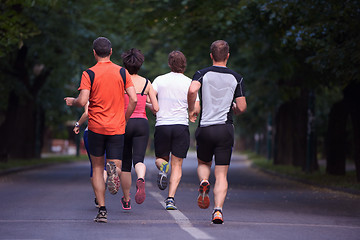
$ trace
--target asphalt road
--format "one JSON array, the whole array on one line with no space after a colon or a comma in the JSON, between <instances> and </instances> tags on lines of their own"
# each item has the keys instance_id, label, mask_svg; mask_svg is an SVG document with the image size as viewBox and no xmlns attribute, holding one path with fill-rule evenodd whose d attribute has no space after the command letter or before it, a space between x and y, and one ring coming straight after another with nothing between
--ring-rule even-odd
<instances>
[{"instance_id":1,"label":"asphalt road","mask_svg":"<svg viewBox=\"0 0 360 240\"><path fill-rule=\"evenodd\" d=\"M146 158L147 172L146 185L147 197L144 203L139 205L134 202L135 186L132 187L132 210L128 211L122 210L120 202L121 192L114 196L106 192L108 215L108 223L93 223L97 210L93 205L94 196L89 180L89 162L82 162L57 165L21 172L0 177L0 200L1 204L0 223L0 239L28 239L78 239L95 240L130 239L169 239L173 240L204 239L289 240L321 240L325 239L360 240L360 196L317 188L263 173L250 167L248 162L241 156L233 157L229 175L229 189L224 208L224 225L211 224L212 203L207 210L198 208L196 203L198 182L196 174L196 157L191 153L188 158L184 160L182 180L175 198L178 211L165 211L163 201L167 195L167 190L162 191L157 188L156 181L157 171L154 164L154 158ZM210 179L210 183L214 184L214 179Z\"/></svg>"}]
</instances>

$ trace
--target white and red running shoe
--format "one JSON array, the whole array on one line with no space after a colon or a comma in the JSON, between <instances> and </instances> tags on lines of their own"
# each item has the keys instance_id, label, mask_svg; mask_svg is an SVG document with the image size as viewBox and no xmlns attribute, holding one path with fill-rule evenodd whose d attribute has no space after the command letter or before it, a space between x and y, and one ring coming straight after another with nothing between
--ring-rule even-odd
<instances>
[{"instance_id":1,"label":"white and red running shoe","mask_svg":"<svg viewBox=\"0 0 360 240\"><path fill-rule=\"evenodd\" d=\"M200 183L198 191L199 191L199 194L197 200L198 206L203 209L207 209L209 207L210 203L210 199L208 194L210 190L210 184L208 180L204 179L200 182Z\"/></svg>"}]
</instances>

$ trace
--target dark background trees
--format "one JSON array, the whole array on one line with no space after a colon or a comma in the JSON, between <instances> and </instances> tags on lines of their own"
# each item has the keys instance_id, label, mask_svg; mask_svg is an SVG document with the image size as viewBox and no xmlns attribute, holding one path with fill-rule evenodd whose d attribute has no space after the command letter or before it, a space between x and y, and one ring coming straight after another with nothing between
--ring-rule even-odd
<instances>
[{"instance_id":1,"label":"dark background trees","mask_svg":"<svg viewBox=\"0 0 360 240\"><path fill-rule=\"evenodd\" d=\"M342 1L322 0L312 1L282 0L204 1L182 0L153 1L147 0L117 1L81 1L1 1L0 47L1 76L0 91L2 96L0 102L1 158L39 156L44 134L56 136L66 133L65 120L77 118L82 109L70 109L63 105L63 96L76 94L81 72L94 63L91 48L92 40L98 36L107 36L113 43L113 61L120 64L121 52L132 47L140 48L145 54L145 62L141 74L152 80L158 75L169 71L166 63L167 55L171 50L178 49L184 52L188 60L188 67L185 74L191 77L195 70L210 65L209 44L218 38L229 41L231 53L229 67L243 74L246 80L248 107L247 113L236 119L238 141L243 148L254 149L256 142L253 136L263 140L256 150L272 159L275 164L286 164L298 166L309 172L318 170L317 157L326 158L328 172L332 174L344 174L345 158L353 158L359 172L359 99L358 95L360 55L358 25L360 14L359 1L352 0ZM266 148L265 140L270 123L273 129L270 148Z\"/></svg>"}]
</instances>

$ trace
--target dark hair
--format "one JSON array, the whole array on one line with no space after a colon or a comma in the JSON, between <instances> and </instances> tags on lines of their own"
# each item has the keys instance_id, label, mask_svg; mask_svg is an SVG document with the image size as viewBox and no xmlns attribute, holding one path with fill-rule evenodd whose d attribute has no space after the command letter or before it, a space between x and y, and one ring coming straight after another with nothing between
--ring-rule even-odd
<instances>
[{"instance_id":1,"label":"dark hair","mask_svg":"<svg viewBox=\"0 0 360 240\"><path fill-rule=\"evenodd\" d=\"M184 73L186 68L187 63L186 62L186 58L184 54L180 51L173 51L169 53L168 58L168 65L169 65L172 72L180 73Z\"/></svg>"},{"instance_id":2,"label":"dark hair","mask_svg":"<svg viewBox=\"0 0 360 240\"><path fill-rule=\"evenodd\" d=\"M110 40L104 37L99 37L93 41L93 48L98 56L102 58L109 56L111 52L111 48L112 48Z\"/></svg>"},{"instance_id":3,"label":"dark hair","mask_svg":"<svg viewBox=\"0 0 360 240\"><path fill-rule=\"evenodd\" d=\"M144 56L141 51L135 48L133 48L125 52L121 55L125 68L127 69L130 74L137 74L144 61Z\"/></svg>"},{"instance_id":4,"label":"dark hair","mask_svg":"<svg viewBox=\"0 0 360 240\"><path fill-rule=\"evenodd\" d=\"M214 41L211 45L210 50L214 60L217 62L225 61L229 52L229 46L227 42L223 40L216 40L218 41Z\"/></svg>"}]
</instances>

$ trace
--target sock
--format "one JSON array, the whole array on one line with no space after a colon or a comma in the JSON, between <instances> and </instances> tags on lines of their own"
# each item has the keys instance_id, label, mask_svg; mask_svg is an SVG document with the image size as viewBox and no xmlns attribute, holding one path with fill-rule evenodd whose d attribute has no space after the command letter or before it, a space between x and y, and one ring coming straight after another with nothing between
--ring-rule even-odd
<instances>
[{"instance_id":1,"label":"sock","mask_svg":"<svg viewBox=\"0 0 360 240\"><path fill-rule=\"evenodd\" d=\"M107 211L105 206L100 206L99 211Z\"/></svg>"},{"instance_id":2,"label":"sock","mask_svg":"<svg viewBox=\"0 0 360 240\"><path fill-rule=\"evenodd\" d=\"M208 179L203 179L200 181L200 185L201 184L205 181L209 182Z\"/></svg>"},{"instance_id":3,"label":"sock","mask_svg":"<svg viewBox=\"0 0 360 240\"><path fill-rule=\"evenodd\" d=\"M169 162L165 161L161 164L160 169L160 171L162 171L166 173L168 172L169 168Z\"/></svg>"},{"instance_id":4,"label":"sock","mask_svg":"<svg viewBox=\"0 0 360 240\"><path fill-rule=\"evenodd\" d=\"M220 207L216 207L215 209L214 207L214 212L218 211L222 212L222 208Z\"/></svg>"},{"instance_id":5,"label":"sock","mask_svg":"<svg viewBox=\"0 0 360 240\"><path fill-rule=\"evenodd\" d=\"M174 197L169 197L166 199L170 199L174 200Z\"/></svg>"},{"instance_id":6,"label":"sock","mask_svg":"<svg viewBox=\"0 0 360 240\"><path fill-rule=\"evenodd\" d=\"M142 180L140 181L145 182L143 178L138 178L138 180Z\"/></svg>"}]
</instances>

